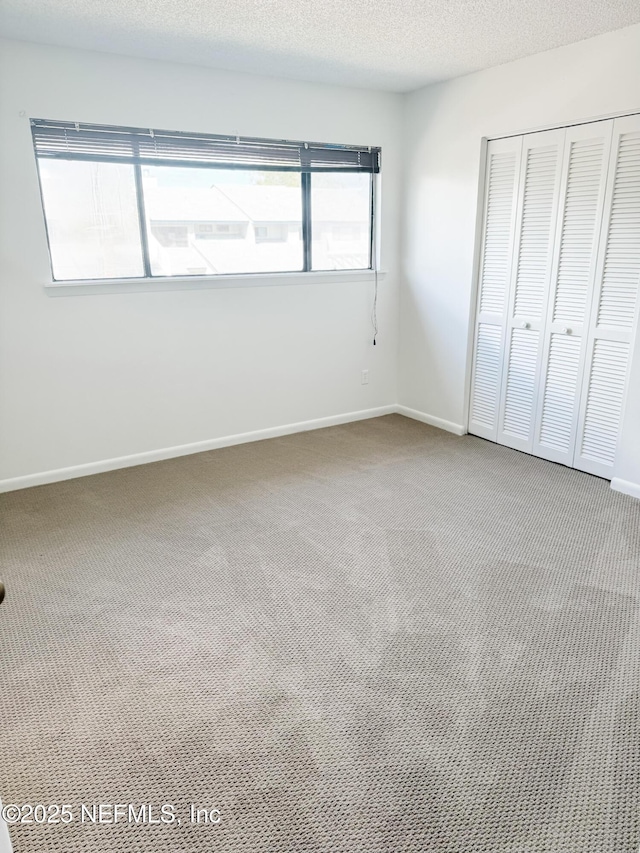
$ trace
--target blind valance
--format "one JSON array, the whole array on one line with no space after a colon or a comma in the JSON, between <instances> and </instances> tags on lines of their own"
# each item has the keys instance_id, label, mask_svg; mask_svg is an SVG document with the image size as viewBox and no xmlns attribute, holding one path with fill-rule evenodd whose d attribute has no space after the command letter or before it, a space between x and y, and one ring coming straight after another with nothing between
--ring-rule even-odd
<instances>
[{"instance_id":1,"label":"blind valance","mask_svg":"<svg viewBox=\"0 0 640 853\"><path fill-rule=\"evenodd\" d=\"M343 171L377 173L380 169L380 148L363 147L178 132L152 129L121 127L31 119L31 126L36 156L46 158L93 160L160 165L294 171Z\"/></svg>"}]
</instances>

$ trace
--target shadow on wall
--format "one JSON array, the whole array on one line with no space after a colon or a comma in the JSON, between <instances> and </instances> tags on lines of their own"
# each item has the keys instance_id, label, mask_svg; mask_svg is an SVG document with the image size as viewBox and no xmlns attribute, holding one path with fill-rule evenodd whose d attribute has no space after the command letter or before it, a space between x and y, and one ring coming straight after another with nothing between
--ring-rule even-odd
<instances>
[{"instance_id":1,"label":"shadow on wall","mask_svg":"<svg viewBox=\"0 0 640 853\"><path fill-rule=\"evenodd\" d=\"M470 321L473 314L472 298L473 266L481 148L481 135L466 132L443 139L438 127L441 121L450 126L455 120L442 86L433 86L424 101L418 93L410 102L407 134L411 144L405 191L406 215L402 246L403 268L401 299L401 326L400 351L401 403L431 415L461 424L465 421L465 394Z\"/></svg>"}]
</instances>

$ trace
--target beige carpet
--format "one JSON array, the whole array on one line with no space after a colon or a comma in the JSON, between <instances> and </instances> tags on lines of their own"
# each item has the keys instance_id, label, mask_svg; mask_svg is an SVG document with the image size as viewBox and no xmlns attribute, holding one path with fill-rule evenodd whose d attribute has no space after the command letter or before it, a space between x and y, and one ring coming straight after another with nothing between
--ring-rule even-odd
<instances>
[{"instance_id":1,"label":"beige carpet","mask_svg":"<svg viewBox=\"0 0 640 853\"><path fill-rule=\"evenodd\" d=\"M5 495L0 500L7 599L0 609L0 793L5 803L71 803L75 820L67 825L21 825L12 829L16 853L132 853L607 853L636 853L640 840L640 503L611 491L607 482L470 437L459 438L394 415L376 420L266 441ZM173 805L181 825L82 824L80 803ZM218 825L190 825L188 803L221 810Z\"/></svg>"}]
</instances>

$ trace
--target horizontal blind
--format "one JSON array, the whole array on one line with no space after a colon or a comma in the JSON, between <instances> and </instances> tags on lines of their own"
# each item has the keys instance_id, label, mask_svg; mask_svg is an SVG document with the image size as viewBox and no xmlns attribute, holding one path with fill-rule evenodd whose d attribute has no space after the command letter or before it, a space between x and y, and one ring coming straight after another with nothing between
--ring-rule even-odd
<instances>
[{"instance_id":1,"label":"horizontal blind","mask_svg":"<svg viewBox=\"0 0 640 853\"><path fill-rule=\"evenodd\" d=\"M380 148L362 147L187 133L150 129L109 126L31 119L31 128L37 157L111 161L128 163L157 164L265 170L304 171L342 171L376 173L380 171Z\"/></svg>"}]
</instances>

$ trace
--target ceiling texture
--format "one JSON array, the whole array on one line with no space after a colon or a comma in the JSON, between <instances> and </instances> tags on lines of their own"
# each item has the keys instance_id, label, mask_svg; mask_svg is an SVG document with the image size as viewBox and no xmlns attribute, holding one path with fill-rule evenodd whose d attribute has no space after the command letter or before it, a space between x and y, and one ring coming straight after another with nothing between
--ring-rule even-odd
<instances>
[{"instance_id":1,"label":"ceiling texture","mask_svg":"<svg viewBox=\"0 0 640 853\"><path fill-rule=\"evenodd\" d=\"M640 22L639 0L457 0L167 0L0 0L0 34L6 37L304 80L404 92L427 84L462 75Z\"/></svg>"}]
</instances>

